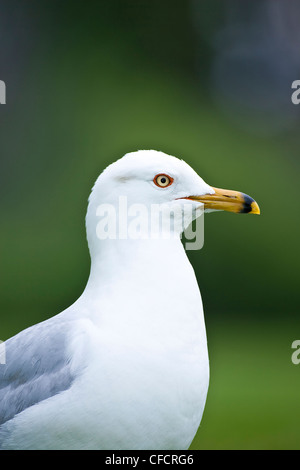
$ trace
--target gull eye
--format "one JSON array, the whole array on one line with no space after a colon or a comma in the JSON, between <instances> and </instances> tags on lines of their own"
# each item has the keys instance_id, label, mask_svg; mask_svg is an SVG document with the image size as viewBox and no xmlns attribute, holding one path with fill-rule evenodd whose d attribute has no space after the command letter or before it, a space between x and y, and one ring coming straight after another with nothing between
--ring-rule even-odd
<instances>
[{"instance_id":1,"label":"gull eye","mask_svg":"<svg viewBox=\"0 0 300 470\"><path fill-rule=\"evenodd\" d=\"M155 176L153 182L158 186L164 188L169 186L173 183L174 179L169 176L165 174L159 174Z\"/></svg>"}]
</instances>

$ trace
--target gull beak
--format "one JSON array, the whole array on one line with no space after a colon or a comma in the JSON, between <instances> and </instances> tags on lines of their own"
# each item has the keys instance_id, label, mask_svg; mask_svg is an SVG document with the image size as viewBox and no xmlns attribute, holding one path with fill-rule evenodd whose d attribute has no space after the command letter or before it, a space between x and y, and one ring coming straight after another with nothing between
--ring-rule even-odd
<instances>
[{"instance_id":1,"label":"gull beak","mask_svg":"<svg viewBox=\"0 0 300 470\"><path fill-rule=\"evenodd\" d=\"M230 212L239 213L260 214L260 210L258 205L254 199L247 195L241 192L236 191L217 188L212 187L214 194L206 194L202 196L190 196L189 199L190 199L204 203L204 209L229 211Z\"/></svg>"}]
</instances>

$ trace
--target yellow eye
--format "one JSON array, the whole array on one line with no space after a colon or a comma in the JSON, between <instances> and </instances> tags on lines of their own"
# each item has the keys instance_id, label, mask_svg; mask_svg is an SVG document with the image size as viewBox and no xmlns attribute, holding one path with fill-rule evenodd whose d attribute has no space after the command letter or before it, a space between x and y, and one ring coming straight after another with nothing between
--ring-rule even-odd
<instances>
[{"instance_id":1,"label":"yellow eye","mask_svg":"<svg viewBox=\"0 0 300 470\"><path fill-rule=\"evenodd\" d=\"M173 183L174 179L169 176L165 174L159 174L155 176L153 182L158 186L164 188L169 186Z\"/></svg>"}]
</instances>

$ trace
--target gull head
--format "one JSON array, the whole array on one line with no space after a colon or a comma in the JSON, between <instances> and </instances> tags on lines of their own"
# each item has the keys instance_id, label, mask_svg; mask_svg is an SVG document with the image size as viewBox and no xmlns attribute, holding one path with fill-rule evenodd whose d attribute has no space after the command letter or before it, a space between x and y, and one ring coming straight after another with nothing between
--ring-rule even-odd
<instances>
[{"instance_id":1,"label":"gull head","mask_svg":"<svg viewBox=\"0 0 300 470\"><path fill-rule=\"evenodd\" d=\"M134 217L140 208L140 234L144 235L142 225L147 232L149 228L149 220L154 220L153 209L158 209L172 220L172 230L179 233L183 231L189 224L203 212L218 211L222 210L237 213L260 214L259 208L256 202L249 196L241 192L216 188L207 184L185 161L156 150L141 150L134 152L128 153L105 169L97 179L90 195L86 221L89 245L97 243L97 227L99 228L99 218L104 217L102 228L106 225L109 232L109 226L126 238L120 224L125 224L124 211L130 217Z\"/></svg>"}]
</instances>

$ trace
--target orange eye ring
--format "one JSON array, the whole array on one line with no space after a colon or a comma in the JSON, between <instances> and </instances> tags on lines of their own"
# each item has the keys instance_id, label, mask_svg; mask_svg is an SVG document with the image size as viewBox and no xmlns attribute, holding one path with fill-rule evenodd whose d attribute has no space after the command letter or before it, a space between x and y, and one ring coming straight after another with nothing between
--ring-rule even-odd
<instances>
[{"instance_id":1,"label":"orange eye ring","mask_svg":"<svg viewBox=\"0 0 300 470\"><path fill-rule=\"evenodd\" d=\"M153 181L156 185L157 186L161 188L165 188L169 186L173 183L174 179L168 175L166 174L159 174L154 177Z\"/></svg>"}]
</instances>

